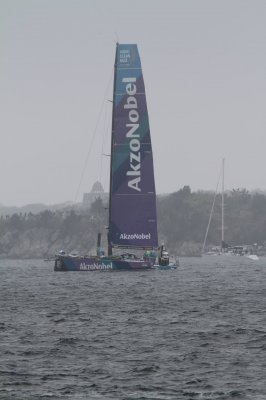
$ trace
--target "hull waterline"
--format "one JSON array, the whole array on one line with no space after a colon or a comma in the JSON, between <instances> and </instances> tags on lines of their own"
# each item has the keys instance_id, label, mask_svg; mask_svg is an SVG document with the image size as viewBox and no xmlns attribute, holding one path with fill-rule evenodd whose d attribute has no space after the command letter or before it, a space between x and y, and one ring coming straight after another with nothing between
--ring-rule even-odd
<instances>
[{"instance_id":1,"label":"hull waterline","mask_svg":"<svg viewBox=\"0 0 266 400\"><path fill-rule=\"evenodd\" d=\"M179 265L179 263L170 263L172 264L164 265L156 265L155 263L154 267L155 269L162 270L173 270L177 269L177 268Z\"/></svg>"},{"instance_id":2,"label":"hull waterline","mask_svg":"<svg viewBox=\"0 0 266 400\"><path fill-rule=\"evenodd\" d=\"M133 270L146 270L154 268L152 262L139 259L129 260L124 260L120 258L112 257L106 257L90 256L86 257L65 255L65 256L58 255L55 259L54 271L92 271Z\"/></svg>"}]
</instances>

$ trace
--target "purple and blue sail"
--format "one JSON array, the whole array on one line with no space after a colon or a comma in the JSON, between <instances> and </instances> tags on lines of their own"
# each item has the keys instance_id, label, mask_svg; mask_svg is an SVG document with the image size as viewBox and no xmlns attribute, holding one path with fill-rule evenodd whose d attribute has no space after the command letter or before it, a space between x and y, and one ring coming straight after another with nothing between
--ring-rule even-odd
<instances>
[{"instance_id":1,"label":"purple and blue sail","mask_svg":"<svg viewBox=\"0 0 266 400\"><path fill-rule=\"evenodd\" d=\"M152 150L147 105L142 70L137 45L133 44L117 44L115 64L112 134L111 149L110 200L109 234L110 246L117 247L150 249L158 247L156 208L156 198Z\"/></svg>"}]
</instances>

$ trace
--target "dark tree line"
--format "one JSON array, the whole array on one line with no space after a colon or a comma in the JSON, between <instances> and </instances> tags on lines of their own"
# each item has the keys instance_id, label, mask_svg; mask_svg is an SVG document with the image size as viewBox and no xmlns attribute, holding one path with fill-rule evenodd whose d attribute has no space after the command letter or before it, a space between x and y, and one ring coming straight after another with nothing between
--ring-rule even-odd
<instances>
[{"instance_id":1,"label":"dark tree line","mask_svg":"<svg viewBox=\"0 0 266 400\"><path fill-rule=\"evenodd\" d=\"M9 254L7 247L18 245L20 240L27 238L34 247L35 240L42 241L43 251L48 253L63 246L85 251L89 251L95 248L97 232L102 232L103 243L106 247L106 228L108 217L107 206L98 198L91 206L90 210L74 209L67 209L59 211L44 211L38 214L15 214L0 218L0 254ZM186 244L191 247L193 245L199 252L203 243L214 197L214 193L205 191L192 192L188 185L169 195L159 196L157 200L158 230L160 242L164 241L172 252L178 252ZM225 217L225 241L231 245L257 243L262 246L266 241L266 196L262 193L250 193L244 189L236 189L225 193L224 201L225 205L224 211ZM219 246L221 242L221 195L217 194L206 246L215 245Z\"/></svg>"},{"instance_id":2,"label":"dark tree line","mask_svg":"<svg viewBox=\"0 0 266 400\"><path fill-rule=\"evenodd\" d=\"M158 198L157 207L159 226L159 233L168 241L170 248L178 248L184 242L193 242L201 244L203 243L214 198L214 193L205 191L191 192L189 186L185 186L184 188L165 197ZM252 244L256 243L262 245L266 240L266 199L265 194L259 193L250 193L244 189L237 189L224 193L224 210L225 240L229 245ZM220 245L221 241L222 201L221 194L217 194L207 240L207 245Z\"/></svg>"},{"instance_id":3,"label":"dark tree line","mask_svg":"<svg viewBox=\"0 0 266 400\"><path fill-rule=\"evenodd\" d=\"M28 256L35 257L47 257L52 256L61 249L68 251L87 252L95 248L97 232L106 230L106 210L99 198L92 206L90 210L74 209L67 209L59 211L53 211L47 210L37 214L18 214L8 215L0 218L0 257L19 257L23 258Z\"/></svg>"}]
</instances>

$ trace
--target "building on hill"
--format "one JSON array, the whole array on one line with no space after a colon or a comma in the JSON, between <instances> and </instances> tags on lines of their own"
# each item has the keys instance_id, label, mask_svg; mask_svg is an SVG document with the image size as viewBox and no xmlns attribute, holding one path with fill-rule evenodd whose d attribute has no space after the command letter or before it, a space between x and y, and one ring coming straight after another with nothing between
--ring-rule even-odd
<instances>
[{"instance_id":1,"label":"building on hill","mask_svg":"<svg viewBox=\"0 0 266 400\"><path fill-rule=\"evenodd\" d=\"M87 208L91 206L91 205L97 198L101 198L103 202L108 202L108 193L104 191L102 184L98 181L96 181L93 185L91 191L88 193L84 193L83 196L83 200L82 205Z\"/></svg>"}]
</instances>

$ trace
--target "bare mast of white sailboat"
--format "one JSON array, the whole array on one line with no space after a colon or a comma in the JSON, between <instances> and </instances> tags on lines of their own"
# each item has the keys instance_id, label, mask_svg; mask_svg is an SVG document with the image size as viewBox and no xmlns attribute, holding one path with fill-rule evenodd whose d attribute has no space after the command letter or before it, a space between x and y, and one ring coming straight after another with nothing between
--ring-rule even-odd
<instances>
[{"instance_id":1,"label":"bare mast of white sailboat","mask_svg":"<svg viewBox=\"0 0 266 400\"><path fill-rule=\"evenodd\" d=\"M221 250L223 253L224 249L224 170L225 160L223 157L222 162L222 225L221 229L222 227Z\"/></svg>"},{"instance_id":2,"label":"bare mast of white sailboat","mask_svg":"<svg viewBox=\"0 0 266 400\"><path fill-rule=\"evenodd\" d=\"M215 192L212 205L211 210L209 217L207 228L205 234L204 240L202 248L202 254L204 254L205 250L206 243L210 226L212 217L214 210L215 203L218 192L218 190L220 182L221 176L223 173L223 165L222 168L220 170L219 175ZM223 232L223 229L222 230ZM222 235L223 237L223 234Z\"/></svg>"}]
</instances>

